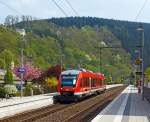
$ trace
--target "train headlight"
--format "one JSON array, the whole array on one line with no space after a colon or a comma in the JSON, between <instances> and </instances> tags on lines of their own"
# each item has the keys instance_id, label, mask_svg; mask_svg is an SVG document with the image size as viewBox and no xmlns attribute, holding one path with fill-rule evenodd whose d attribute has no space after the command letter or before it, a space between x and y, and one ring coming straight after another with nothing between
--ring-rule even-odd
<instances>
[{"instance_id":1,"label":"train headlight","mask_svg":"<svg viewBox=\"0 0 150 122\"><path fill-rule=\"evenodd\" d=\"M76 83L76 79L73 80L73 85L77 84Z\"/></svg>"}]
</instances>

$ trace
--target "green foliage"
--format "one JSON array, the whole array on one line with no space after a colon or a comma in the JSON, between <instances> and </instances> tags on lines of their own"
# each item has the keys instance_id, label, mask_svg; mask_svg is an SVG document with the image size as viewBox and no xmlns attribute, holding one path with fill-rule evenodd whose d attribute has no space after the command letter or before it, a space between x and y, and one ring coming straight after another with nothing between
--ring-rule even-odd
<instances>
[{"instance_id":1,"label":"green foliage","mask_svg":"<svg viewBox=\"0 0 150 122\"><path fill-rule=\"evenodd\" d=\"M47 78L46 80L46 84L52 86L57 86L58 82L58 80L54 77L50 78Z\"/></svg>"},{"instance_id":2,"label":"green foliage","mask_svg":"<svg viewBox=\"0 0 150 122\"><path fill-rule=\"evenodd\" d=\"M0 69L5 69L5 60L0 58Z\"/></svg>"},{"instance_id":3,"label":"green foliage","mask_svg":"<svg viewBox=\"0 0 150 122\"><path fill-rule=\"evenodd\" d=\"M33 86L33 93L34 95L38 95L42 93L41 92L38 87Z\"/></svg>"},{"instance_id":4,"label":"green foliage","mask_svg":"<svg viewBox=\"0 0 150 122\"><path fill-rule=\"evenodd\" d=\"M40 91L38 86L31 83L27 83L24 90L24 95L26 96L30 96L33 89L33 95L37 95L41 94L41 91Z\"/></svg>"},{"instance_id":5,"label":"green foliage","mask_svg":"<svg viewBox=\"0 0 150 122\"><path fill-rule=\"evenodd\" d=\"M7 93L7 90L6 92L5 88L0 87L0 98L5 98Z\"/></svg>"},{"instance_id":6,"label":"green foliage","mask_svg":"<svg viewBox=\"0 0 150 122\"><path fill-rule=\"evenodd\" d=\"M103 28L104 26L103 32L102 34L98 34L99 36L104 35L110 34L110 31L113 33L115 37L117 37L120 41L125 49L132 54L132 59L134 56L135 50L137 45L139 45L141 40L140 39L139 34L137 31L139 24L138 22L121 21L119 20L107 19L92 17L69 17L65 18L53 18L46 21L51 22L55 23L55 24L65 28L69 27L73 27L82 28L85 26L95 27L98 32L100 30L96 28L102 27ZM148 23L141 23L143 24L144 32L145 40L144 38L145 43L144 52L144 69L150 65L150 59L149 55L150 49L149 47L150 43L149 38L150 40L150 24ZM106 35L104 39L109 39L109 42L114 44L114 39L111 39L108 35L108 38ZM107 30L111 30L109 31Z\"/></svg>"},{"instance_id":7,"label":"green foliage","mask_svg":"<svg viewBox=\"0 0 150 122\"><path fill-rule=\"evenodd\" d=\"M15 96L17 92L17 89L15 85L12 85L8 84L4 86L5 89L8 94L8 95Z\"/></svg>"},{"instance_id":8,"label":"green foliage","mask_svg":"<svg viewBox=\"0 0 150 122\"><path fill-rule=\"evenodd\" d=\"M56 77L50 77L46 79L45 80L43 85L42 83L42 86L45 94L46 93L53 92L57 92L57 89L58 81Z\"/></svg>"},{"instance_id":9,"label":"green foliage","mask_svg":"<svg viewBox=\"0 0 150 122\"><path fill-rule=\"evenodd\" d=\"M8 68L4 77L4 80L6 84L13 84L14 82L13 78L13 74L11 70Z\"/></svg>"},{"instance_id":10,"label":"green foliage","mask_svg":"<svg viewBox=\"0 0 150 122\"><path fill-rule=\"evenodd\" d=\"M28 89L33 88L33 84L31 83L27 83L25 87L27 88L25 89Z\"/></svg>"},{"instance_id":11,"label":"green foliage","mask_svg":"<svg viewBox=\"0 0 150 122\"><path fill-rule=\"evenodd\" d=\"M148 67L145 72L145 77L148 79L145 81L150 82L150 67Z\"/></svg>"},{"instance_id":12,"label":"green foliage","mask_svg":"<svg viewBox=\"0 0 150 122\"><path fill-rule=\"evenodd\" d=\"M59 25L55 25L50 22L52 20L48 20L34 21L30 22L29 26L24 22L16 24L16 27L20 28L24 28L27 32L25 37L24 54L26 61L30 61L28 57L32 54L32 63L40 68L45 69L53 65L60 64L60 60L61 56L59 55L63 54L63 65L67 67L64 68L68 68L72 67L77 69L79 67L79 63L82 68L96 72L99 72L99 50L95 47L99 46L103 46L104 43L107 46L111 46L115 45L122 46L121 42L115 35L113 31L103 20L97 28L93 25L89 24L85 24L84 20L72 22L75 18L70 18L72 23L66 23L65 20L61 20L57 23L55 19L53 22ZM121 78L122 73L127 77L131 71L131 67L130 63L131 57L124 49L102 49L102 56L101 60L102 64L102 69L107 70L112 77L114 81ZM0 31L2 38L0 35L0 40L3 44L2 48L0 44L0 54L5 51L6 48L13 54L9 55L8 62L13 59L15 62L15 64L19 62L20 48L19 35L15 32L8 28L6 29L0 26ZM63 25L59 26L61 21L64 21ZM4 59L6 55L1 57L0 55L0 59ZM12 38L5 37L9 35ZM93 21L97 23L95 18ZM89 20L85 22L90 22Z\"/></svg>"},{"instance_id":13,"label":"green foliage","mask_svg":"<svg viewBox=\"0 0 150 122\"><path fill-rule=\"evenodd\" d=\"M2 63L3 67L8 68L10 67L10 64L14 57L13 53L9 50L7 49L6 49L2 51L0 57L1 57L1 61L3 64Z\"/></svg>"}]
</instances>

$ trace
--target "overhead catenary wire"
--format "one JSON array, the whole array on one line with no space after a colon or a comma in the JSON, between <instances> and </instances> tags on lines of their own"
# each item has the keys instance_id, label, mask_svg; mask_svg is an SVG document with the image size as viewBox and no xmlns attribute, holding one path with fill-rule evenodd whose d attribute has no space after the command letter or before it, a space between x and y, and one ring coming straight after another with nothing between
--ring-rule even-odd
<instances>
[{"instance_id":1,"label":"overhead catenary wire","mask_svg":"<svg viewBox=\"0 0 150 122\"><path fill-rule=\"evenodd\" d=\"M149 0L145 0L142 6L135 17L134 21L138 21L137 20L141 14L146 5L148 1Z\"/></svg>"},{"instance_id":2,"label":"overhead catenary wire","mask_svg":"<svg viewBox=\"0 0 150 122\"><path fill-rule=\"evenodd\" d=\"M76 10L75 10L71 4L68 0L65 0L66 2L75 14L76 16L80 16L79 15Z\"/></svg>"},{"instance_id":3,"label":"overhead catenary wire","mask_svg":"<svg viewBox=\"0 0 150 122\"><path fill-rule=\"evenodd\" d=\"M1 4L5 6L14 12L20 15L21 15L21 13L10 6L4 2L0 1L0 5Z\"/></svg>"},{"instance_id":4,"label":"overhead catenary wire","mask_svg":"<svg viewBox=\"0 0 150 122\"><path fill-rule=\"evenodd\" d=\"M57 9L58 7L60 11L67 17L68 17L67 13L63 10L55 0L52 0L52 1L57 7Z\"/></svg>"}]
</instances>

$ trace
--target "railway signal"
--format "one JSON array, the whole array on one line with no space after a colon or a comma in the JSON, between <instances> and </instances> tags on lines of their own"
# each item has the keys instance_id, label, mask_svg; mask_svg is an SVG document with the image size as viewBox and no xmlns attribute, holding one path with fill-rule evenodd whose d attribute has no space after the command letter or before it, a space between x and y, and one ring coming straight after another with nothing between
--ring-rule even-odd
<instances>
[{"instance_id":1,"label":"railway signal","mask_svg":"<svg viewBox=\"0 0 150 122\"><path fill-rule=\"evenodd\" d=\"M142 63L142 59L136 59L135 61L135 65L141 65Z\"/></svg>"}]
</instances>

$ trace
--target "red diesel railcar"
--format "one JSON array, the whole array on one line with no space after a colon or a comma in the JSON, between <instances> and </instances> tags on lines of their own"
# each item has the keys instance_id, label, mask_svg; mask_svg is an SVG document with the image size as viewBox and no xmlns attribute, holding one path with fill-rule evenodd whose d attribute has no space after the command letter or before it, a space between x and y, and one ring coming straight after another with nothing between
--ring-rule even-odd
<instances>
[{"instance_id":1,"label":"red diesel railcar","mask_svg":"<svg viewBox=\"0 0 150 122\"><path fill-rule=\"evenodd\" d=\"M56 96L54 96L54 101L77 101L85 97L90 95L99 93L105 90L106 88L106 84L105 86L104 80L105 76L102 74L96 74L89 71L77 70L67 70L62 72L60 78L58 82L58 95Z\"/></svg>"}]
</instances>

